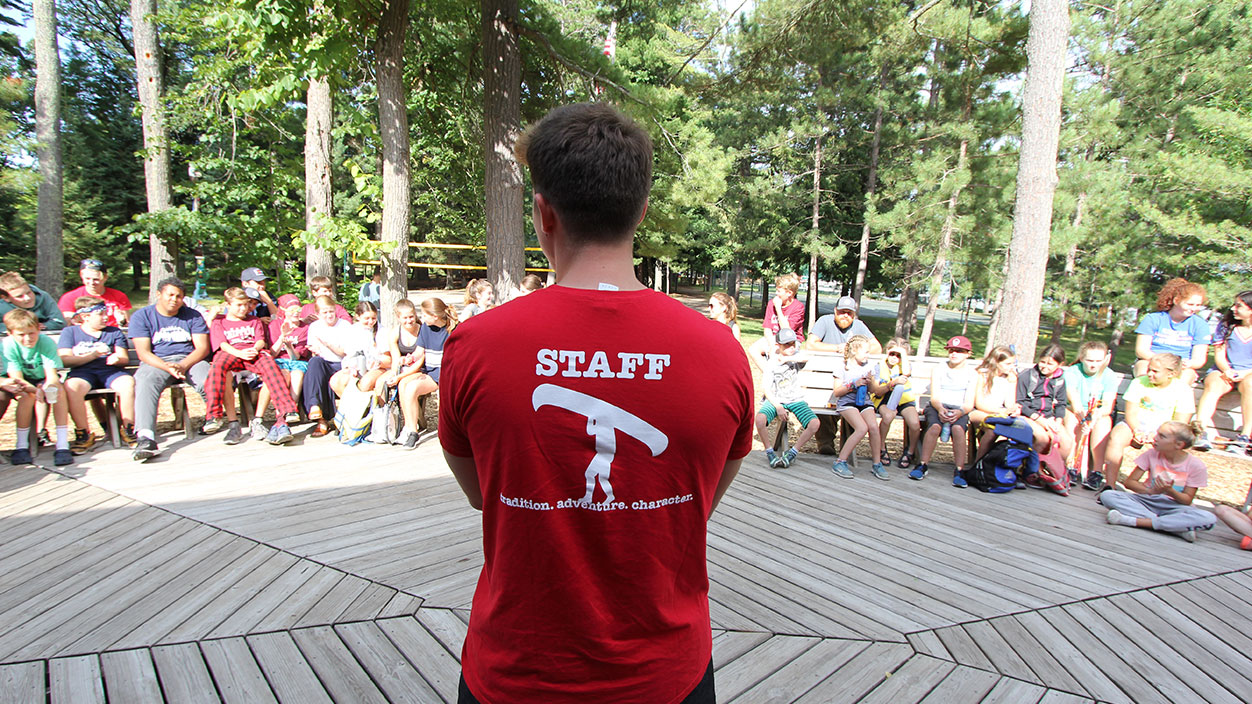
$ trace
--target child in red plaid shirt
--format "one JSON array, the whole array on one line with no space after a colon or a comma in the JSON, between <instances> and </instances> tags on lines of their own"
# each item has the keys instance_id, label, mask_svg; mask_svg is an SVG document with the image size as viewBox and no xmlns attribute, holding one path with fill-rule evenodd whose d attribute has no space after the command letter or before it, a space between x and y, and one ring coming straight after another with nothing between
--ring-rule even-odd
<instances>
[{"instance_id":1,"label":"child in red plaid shirt","mask_svg":"<svg viewBox=\"0 0 1252 704\"><path fill-rule=\"evenodd\" d=\"M231 388L231 374L245 369L258 375L269 390L277 411L275 424L271 427L265 439L271 444L280 445L292 441L292 435L285 416L298 410L286 380L273 358L266 351L266 337L263 323L258 318L248 317L257 304L255 291L234 287L225 291L224 296L226 304L225 317L214 319L210 327L210 343L217 351L213 357L212 368L206 382L206 413L205 434L215 432L223 427L223 398ZM242 441L243 435L233 408L228 411L226 444L236 444Z\"/></svg>"}]
</instances>

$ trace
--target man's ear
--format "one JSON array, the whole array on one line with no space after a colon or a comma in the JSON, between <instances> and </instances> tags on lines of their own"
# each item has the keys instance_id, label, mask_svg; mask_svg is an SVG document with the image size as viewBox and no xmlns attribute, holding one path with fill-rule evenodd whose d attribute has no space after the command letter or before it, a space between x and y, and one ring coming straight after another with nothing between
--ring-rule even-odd
<instances>
[{"instance_id":1,"label":"man's ear","mask_svg":"<svg viewBox=\"0 0 1252 704\"><path fill-rule=\"evenodd\" d=\"M558 217L556 212L543 194L536 192L533 195L536 218L536 225L542 232L542 234L550 236L556 229L558 225Z\"/></svg>"}]
</instances>

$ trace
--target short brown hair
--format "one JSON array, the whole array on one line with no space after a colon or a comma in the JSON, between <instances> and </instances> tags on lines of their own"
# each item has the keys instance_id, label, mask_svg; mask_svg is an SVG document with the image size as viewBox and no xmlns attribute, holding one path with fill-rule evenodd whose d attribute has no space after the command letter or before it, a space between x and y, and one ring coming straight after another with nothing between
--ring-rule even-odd
<instances>
[{"instance_id":1,"label":"short brown hair","mask_svg":"<svg viewBox=\"0 0 1252 704\"><path fill-rule=\"evenodd\" d=\"M790 291L793 296L798 292L801 282L799 275L795 273L788 273L777 276L775 280L775 285L776 289L784 289Z\"/></svg>"},{"instance_id":2,"label":"short brown hair","mask_svg":"<svg viewBox=\"0 0 1252 704\"><path fill-rule=\"evenodd\" d=\"M7 292L20 287L29 285L22 275L17 272L11 271L0 275L0 290Z\"/></svg>"},{"instance_id":3,"label":"short brown hair","mask_svg":"<svg viewBox=\"0 0 1252 704\"><path fill-rule=\"evenodd\" d=\"M37 316L29 310L21 308L14 308L8 312L2 317L5 325L9 331L16 331L32 329L39 329L39 322Z\"/></svg>"},{"instance_id":4,"label":"short brown hair","mask_svg":"<svg viewBox=\"0 0 1252 704\"><path fill-rule=\"evenodd\" d=\"M653 155L651 140L644 130L613 106L605 103L580 103L556 108L522 134L516 145L515 152L518 162L530 168L534 191L542 195L559 214L564 225L579 241L591 243L615 242L632 235L644 211L652 181Z\"/></svg>"},{"instance_id":5,"label":"short brown hair","mask_svg":"<svg viewBox=\"0 0 1252 704\"><path fill-rule=\"evenodd\" d=\"M240 287L230 287L225 290L222 297L228 302L237 302L243 300L255 300L248 296L246 292Z\"/></svg>"},{"instance_id":6,"label":"short brown hair","mask_svg":"<svg viewBox=\"0 0 1252 704\"><path fill-rule=\"evenodd\" d=\"M93 306L106 303L102 298L94 296L80 296L75 298L74 303L74 309L79 310Z\"/></svg>"},{"instance_id":7,"label":"short brown hair","mask_svg":"<svg viewBox=\"0 0 1252 704\"><path fill-rule=\"evenodd\" d=\"M318 288L324 287L333 289L333 282L331 278L323 275L317 275L309 279L309 284L310 292Z\"/></svg>"}]
</instances>

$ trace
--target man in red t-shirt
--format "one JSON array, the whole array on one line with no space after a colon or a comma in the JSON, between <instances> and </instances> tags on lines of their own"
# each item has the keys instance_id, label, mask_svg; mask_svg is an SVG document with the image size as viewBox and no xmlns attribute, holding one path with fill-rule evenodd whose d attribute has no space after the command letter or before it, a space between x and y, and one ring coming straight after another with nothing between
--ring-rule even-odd
<instances>
[{"instance_id":1,"label":"man in red t-shirt","mask_svg":"<svg viewBox=\"0 0 1252 704\"><path fill-rule=\"evenodd\" d=\"M461 702L713 702L706 544L708 518L734 477L751 444L753 387L746 358L730 329L641 284L633 275L633 234L645 212L651 180L652 148L645 132L610 105L593 102L557 108L518 140L517 159L530 167L534 189L533 220L541 247L555 270L557 284L485 312L457 326L445 345L442 366L439 434L447 461L473 507L483 510L484 567L478 583L462 655Z\"/></svg>"},{"instance_id":2,"label":"man in red t-shirt","mask_svg":"<svg viewBox=\"0 0 1252 704\"><path fill-rule=\"evenodd\" d=\"M118 290L106 287L107 275L104 265L100 260L88 258L80 261L80 275L83 285L64 294L58 301L58 308L62 311L67 321L71 321L76 312L74 303L79 296L92 296L102 298L105 302L107 309L106 325L126 327L132 306L126 294Z\"/></svg>"}]
</instances>

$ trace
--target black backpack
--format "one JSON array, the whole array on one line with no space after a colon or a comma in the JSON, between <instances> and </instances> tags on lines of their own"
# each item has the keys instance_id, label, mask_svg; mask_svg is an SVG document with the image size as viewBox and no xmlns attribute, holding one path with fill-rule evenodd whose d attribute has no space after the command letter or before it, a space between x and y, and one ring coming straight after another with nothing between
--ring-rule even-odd
<instances>
[{"instance_id":1,"label":"black backpack","mask_svg":"<svg viewBox=\"0 0 1252 704\"><path fill-rule=\"evenodd\" d=\"M1009 439L998 439L985 454L978 458L970 469L965 470L964 477L969 485L984 492L993 493L1005 493L1015 489L1018 471L1030 455L1031 449Z\"/></svg>"}]
</instances>

